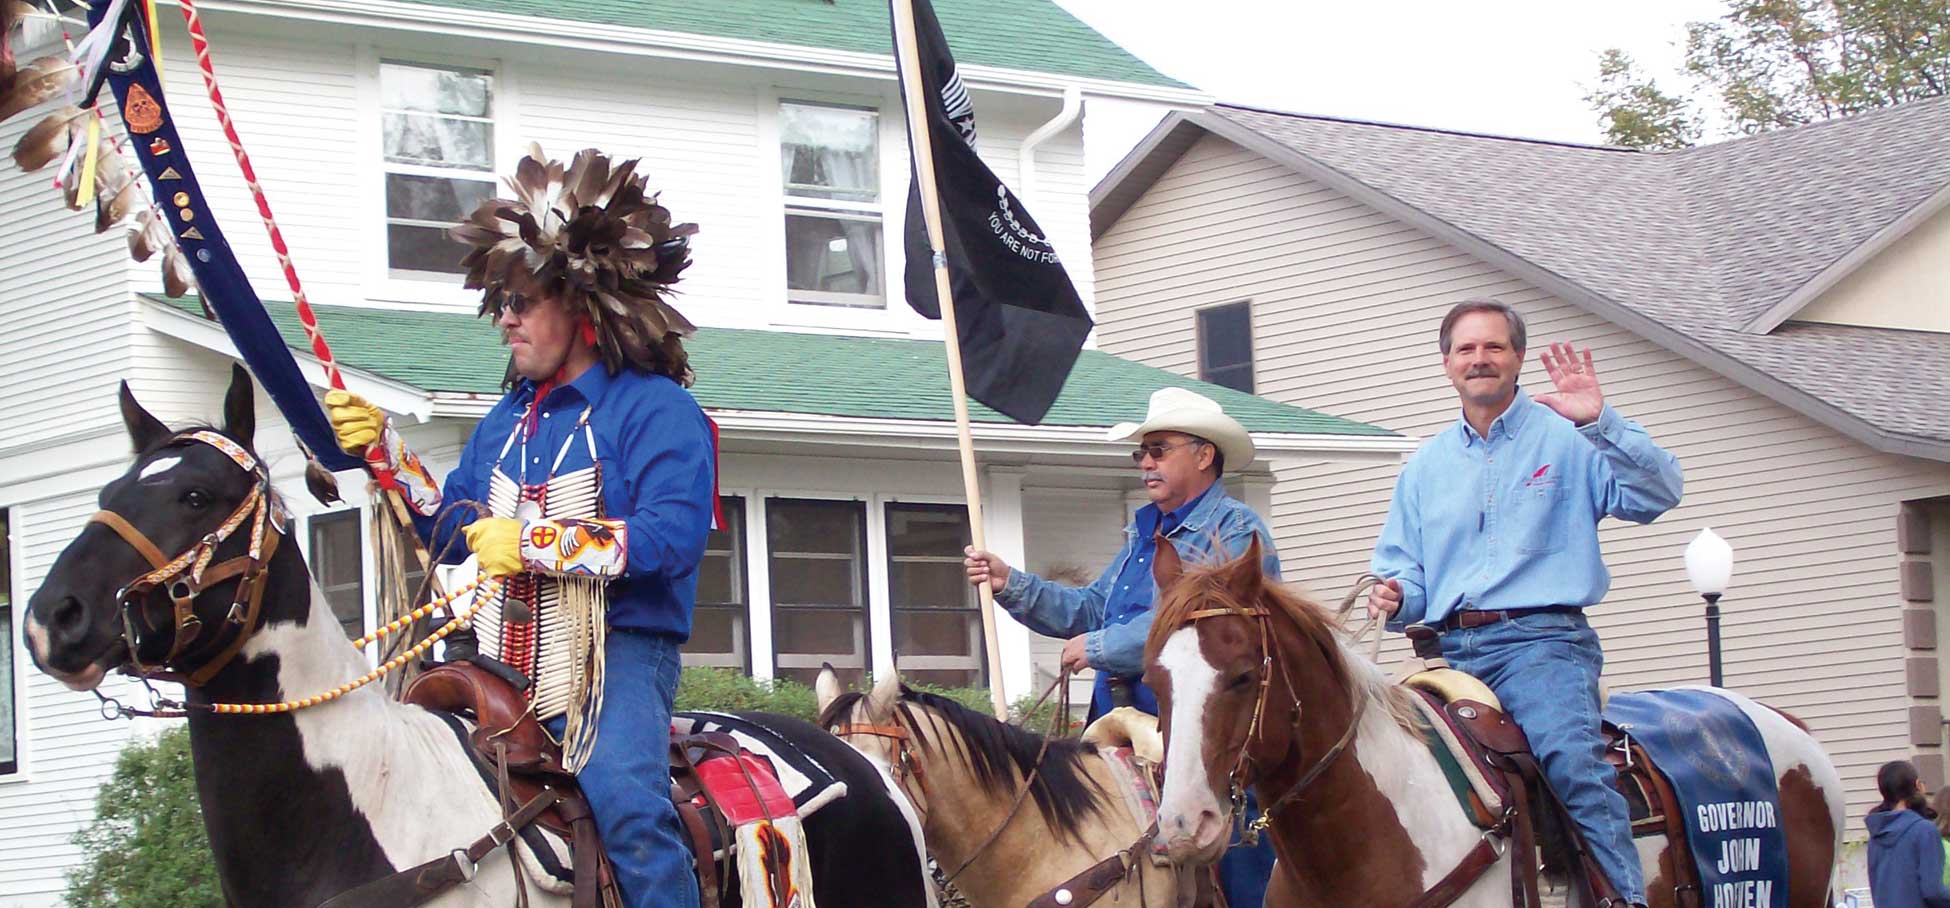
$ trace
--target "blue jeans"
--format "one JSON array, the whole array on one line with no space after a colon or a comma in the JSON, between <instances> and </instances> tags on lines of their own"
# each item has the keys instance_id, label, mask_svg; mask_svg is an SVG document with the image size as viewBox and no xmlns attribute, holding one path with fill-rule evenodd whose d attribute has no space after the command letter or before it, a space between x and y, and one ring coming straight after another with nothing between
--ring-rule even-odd
<instances>
[{"instance_id":1,"label":"blue jeans","mask_svg":"<svg viewBox=\"0 0 1950 908\"><path fill-rule=\"evenodd\" d=\"M611 628L606 638L603 700L594 750L578 777L617 875L624 904L630 908L698 908L699 896L688 846L681 837L679 821L669 795L669 729L680 669L679 644L666 637ZM545 724L558 737L566 724L561 716Z\"/></svg>"},{"instance_id":2,"label":"blue jeans","mask_svg":"<svg viewBox=\"0 0 1950 908\"><path fill-rule=\"evenodd\" d=\"M1275 857L1270 834L1263 833L1257 846L1248 847L1240 843L1239 828L1237 824L1233 830L1230 846L1219 862L1221 885L1229 908L1258 908L1263 905L1273 869ZM1259 817L1260 811L1255 792L1247 789L1244 822L1249 823Z\"/></svg>"},{"instance_id":3,"label":"blue jeans","mask_svg":"<svg viewBox=\"0 0 1950 908\"><path fill-rule=\"evenodd\" d=\"M1614 772L1603 758L1598 681L1604 660L1598 639L1582 613L1551 613L1529 615L1476 628L1448 631L1441 638L1443 656L1451 665L1483 680L1495 692L1508 714L1524 733L1550 787L1579 826L1594 859L1624 900L1645 902L1642 867L1632 841L1628 803L1612 783Z\"/></svg>"}]
</instances>

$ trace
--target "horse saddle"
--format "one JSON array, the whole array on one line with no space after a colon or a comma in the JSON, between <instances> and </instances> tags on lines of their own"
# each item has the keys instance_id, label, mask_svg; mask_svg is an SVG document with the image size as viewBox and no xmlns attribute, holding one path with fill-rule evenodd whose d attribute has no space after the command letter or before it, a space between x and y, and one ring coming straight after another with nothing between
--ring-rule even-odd
<instances>
[{"instance_id":1,"label":"horse saddle","mask_svg":"<svg viewBox=\"0 0 1950 908\"><path fill-rule=\"evenodd\" d=\"M1574 822L1543 780L1538 765L1521 730L1503 711L1495 696L1484 682L1456 669L1440 665L1404 679L1424 720L1424 735L1459 802L1479 827L1488 830L1508 825L1518 857L1512 870L1515 904L1538 908L1542 899L1536 876L1539 849L1557 856L1557 866L1579 867L1583 872L1566 874L1585 906L1614 896L1605 875L1597 869ZM1687 851L1683 809L1671 783L1634 739L1607 721L1602 727L1606 759L1615 773L1614 783L1629 804L1634 838L1664 834L1667 844L1660 857L1660 877L1673 883L1681 908L1698 908L1701 900L1697 869Z\"/></svg>"},{"instance_id":2,"label":"horse saddle","mask_svg":"<svg viewBox=\"0 0 1950 908\"><path fill-rule=\"evenodd\" d=\"M589 805L574 777L563 765L561 747L540 727L516 678L475 661L446 662L419 675L400 695L403 702L436 711L471 717L476 727L467 735L474 757L495 780L505 811L543 797L553 802L532 821L570 841L575 866L598 868L596 873L574 873L576 908L617 904L615 882ZM740 744L729 734L711 732L671 736L671 795L698 873L703 908L714 908L723 896L734 829L719 806L721 800L699 769L716 760L741 760ZM745 766L735 774L742 780L754 774L754 768Z\"/></svg>"}]
</instances>

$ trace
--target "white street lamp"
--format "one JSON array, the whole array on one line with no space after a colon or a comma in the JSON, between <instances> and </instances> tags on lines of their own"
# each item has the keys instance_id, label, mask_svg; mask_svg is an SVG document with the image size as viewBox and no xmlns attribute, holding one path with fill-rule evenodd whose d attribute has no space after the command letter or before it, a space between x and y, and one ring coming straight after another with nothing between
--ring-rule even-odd
<instances>
[{"instance_id":1,"label":"white street lamp","mask_svg":"<svg viewBox=\"0 0 1950 908\"><path fill-rule=\"evenodd\" d=\"M1687 546L1684 556L1688 576L1699 594L1706 602L1705 616L1707 627L1710 683L1717 688L1723 685L1720 638L1720 612L1718 602L1730 583L1734 561L1733 549L1724 539L1708 528L1702 530Z\"/></svg>"}]
</instances>

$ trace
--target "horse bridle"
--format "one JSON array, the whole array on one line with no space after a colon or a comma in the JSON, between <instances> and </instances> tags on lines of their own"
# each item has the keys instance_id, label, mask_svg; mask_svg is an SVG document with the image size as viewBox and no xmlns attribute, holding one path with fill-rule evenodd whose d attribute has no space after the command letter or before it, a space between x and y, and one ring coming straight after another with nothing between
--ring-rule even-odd
<instances>
[{"instance_id":1,"label":"horse bridle","mask_svg":"<svg viewBox=\"0 0 1950 908\"><path fill-rule=\"evenodd\" d=\"M214 431L200 430L175 435L164 447L187 442L203 443L218 450L256 479L251 490L219 527L173 558L166 558L155 544L123 516L108 508L97 512L88 520L108 527L150 563L152 569L122 586L115 595L132 674L149 679L176 681L195 688L204 685L237 655L256 627L269 574L268 564L284 531L285 513L272 488L269 474L257 458L233 440ZM203 621L194 614L194 601L207 589L233 579L241 580L218 635L230 630L232 636L217 648L214 656L185 675L169 669L203 633ZM141 634L136 625L139 618L147 625L145 613L153 592L160 587L171 601L174 632L168 652L157 666L145 665L140 658ZM247 553L212 564L217 549L248 522L251 528Z\"/></svg>"},{"instance_id":2,"label":"horse bridle","mask_svg":"<svg viewBox=\"0 0 1950 908\"><path fill-rule=\"evenodd\" d=\"M1228 776L1231 816L1243 818L1246 790L1255 783L1251 750L1261 739L1273 665L1270 626L1272 613L1263 606L1229 607L1199 609L1186 613L1177 626L1182 628L1208 618L1237 617L1253 620L1258 625L1261 657L1259 687L1246 740L1241 745ZM1274 813L1290 805L1338 759L1355 737L1368 702L1364 689L1356 685L1361 694L1346 730L1307 770L1299 779L1277 798L1263 806L1259 817L1245 825L1240 841L1249 847L1257 844L1259 834L1269 826ZM1289 674L1283 670L1282 680L1293 703L1291 725L1297 743L1302 706Z\"/></svg>"}]
</instances>

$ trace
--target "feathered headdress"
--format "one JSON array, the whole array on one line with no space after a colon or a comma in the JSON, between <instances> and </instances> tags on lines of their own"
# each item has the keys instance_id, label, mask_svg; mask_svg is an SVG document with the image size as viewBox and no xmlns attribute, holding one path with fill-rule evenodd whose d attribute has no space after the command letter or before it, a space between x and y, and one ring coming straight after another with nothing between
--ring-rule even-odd
<instances>
[{"instance_id":1,"label":"feathered headdress","mask_svg":"<svg viewBox=\"0 0 1950 908\"><path fill-rule=\"evenodd\" d=\"M608 156L593 148L579 152L568 167L547 159L538 145L532 145L507 183L516 198L486 200L450 235L473 247L461 263L467 270L465 287L484 290L480 314L496 316L515 298L555 298L588 319L605 365L613 372L631 365L662 371L674 366L681 381L686 374L680 338L694 333L696 327L664 299L690 262L688 244L696 224L672 224L671 213L646 192L647 178L635 175L635 159L613 166Z\"/></svg>"}]
</instances>

